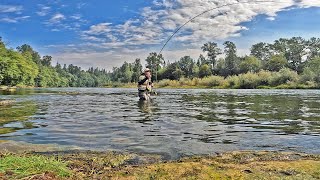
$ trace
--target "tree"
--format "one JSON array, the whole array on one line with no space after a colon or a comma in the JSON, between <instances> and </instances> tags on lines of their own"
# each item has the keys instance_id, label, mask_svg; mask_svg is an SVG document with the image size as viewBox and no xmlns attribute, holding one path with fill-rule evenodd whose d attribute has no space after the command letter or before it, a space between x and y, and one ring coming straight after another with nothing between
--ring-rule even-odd
<instances>
[{"instance_id":1,"label":"tree","mask_svg":"<svg viewBox=\"0 0 320 180\"><path fill-rule=\"evenodd\" d=\"M199 67L204 64L210 64L210 62L206 60L206 58L201 54L200 54L197 62L197 66Z\"/></svg>"},{"instance_id":2,"label":"tree","mask_svg":"<svg viewBox=\"0 0 320 180\"><path fill-rule=\"evenodd\" d=\"M207 52L208 60L210 61L208 61L211 66L211 69L212 71L216 63L217 57L218 55L222 54L221 51L220 47L219 49L217 43L213 42L209 42L205 44L200 48L204 51L202 52ZM202 61L202 63L201 66L203 63Z\"/></svg>"},{"instance_id":3,"label":"tree","mask_svg":"<svg viewBox=\"0 0 320 180\"><path fill-rule=\"evenodd\" d=\"M0 35L0 57L3 56L1 57L6 56L6 54L7 50L3 41L2 42L2 38Z\"/></svg>"},{"instance_id":4,"label":"tree","mask_svg":"<svg viewBox=\"0 0 320 180\"><path fill-rule=\"evenodd\" d=\"M250 51L251 51L250 55L255 57L262 61L266 61L270 58L272 54L271 49L271 45L266 43L261 42L256 44L255 44L251 47Z\"/></svg>"},{"instance_id":5,"label":"tree","mask_svg":"<svg viewBox=\"0 0 320 180\"><path fill-rule=\"evenodd\" d=\"M312 38L306 42L306 46L309 51L307 60L311 60L315 58L316 57L320 57L320 38L316 38L314 37Z\"/></svg>"},{"instance_id":6,"label":"tree","mask_svg":"<svg viewBox=\"0 0 320 180\"><path fill-rule=\"evenodd\" d=\"M142 68L141 61L140 59L136 59L134 63L133 64L133 69L132 82L138 82L139 80L139 76L140 76L142 72Z\"/></svg>"},{"instance_id":7,"label":"tree","mask_svg":"<svg viewBox=\"0 0 320 180\"><path fill-rule=\"evenodd\" d=\"M307 76L308 80L313 81L319 84L317 85L320 85L320 57L316 57L312 59L307 63L307 64L303 71L303 76Z\"/></svg>"},{"instance_id":8,"label":"tree","mask_svg":"<svg viewBox=\"0 0 320 180\"><path fill-rule=\"evenodd\" d=\"M306 45L305 47L306 42L303 38L299 37L294 37L290 39L279 38L281 39L275 41L275 42L272 46L274 51L278 53L276 54L283 54L287 60L288 63L290 68L298 72L301 72L303 68L303 64L302 57L307 54L306 49Z\"/></svg>"},{"instance_id":9,"label":"tree","mask_svg":"<svg viewBox=\"0 0 320 180\"><path fill-rule=\"evenodd\" d=\"M51 66L52 58L51 56L45 55L47 56L43 56L41 63L42 65L47 66Z\"/></svg>"},{"instance_id":10,"label":"tree","mask_svg":"<svg viewBox=\"0 0 320 180\"><path fill-rule=\"evenodd\" d=\"M218 75L226 77L228 76L228 73L225 66L225 60L224 58L220 58L217 62L216 68L215 71Z\"/></svg>"},{"instance_id":11,"label":"tree","mask_svg":"<svg viewBox=\"0 0 320 180\"><path fill-rule=\"evenodd\" d=\"M199 72L199 77L201 78L212 75L212 72L209 65L205 64L201 66Z\"/></svg>"},{"instance_id":12,"label":"tree","mask_svg":"<svg viewBox=\"0 0 320 180\"><path fill-rule=\"evenodd\" d=\"M181 78L183 74L183 72L179 67L179 66L178 62L174 62L174 63L167 64L166 68L162 71L160 71L161 77L163 79L177 80Z\"/></svg>"},{"instance_id":13,"label":"tree","mask_svg":"<svg viewBox=\"0 0 320 180\"><path fill-rule=\"evenodd\" d=\"M189 56L185 56L181 58L179 62L178 60L178 64L183 73L184 76L189 78L190 76L191 78L192 72L192 68L194 67L192 67L194 63L193 59Z\"/></svg>"},{"instance_id":14,"label":"tree","mask_svg":"<svg viewBox=\"0 0 320 180\"><path fill-rule=\"evenodd\" d=\"M265 65L265 69L271 71L275 71L277 72L284 68L288 66L288 63L286 59L282 54L277 54L279 55L274 55L269 59L271 60L267 61Z\"/></svg>"},{"instance_id":15,"label":"tree","mask_svg":"<svg viewBox=\"0 0 320 180\"><path fill-rule=\"evenodd\" d=\"M237 68L238 58L236 53L237 53L236 45L233 42L227 41L224 44L225 48L224 49L225 55L226 53L225 62L225 67L228 75L232 75L237 73Z\"/></svg>"},{"instance_id":16,"label":"tree","mask_svg":"<svg viewBox=\"0 0 320 180\"><path fill-rule=\"evenodd\" d=\"M162 64L163 66L164 62L164 59L162 55L163 54L159 54L159 56L157 53L153 52L154 53L150 53L146 60L147 64L147 67L151 68L152 72L152 74L155 78L156 82L157 80L157 73L160 69Z\"/></svg>"},{"instance_id":17,"label":"tree","mask_svg":"<svg viewBox=\"0 0 320 180\"><path fill-rule=\"evenodd\" d=\"M251 73L255 72L258 72L261 68L261 63L259 59L254 56L246 56L244 60L240 63L240 72L242 73L253 72Z\"/></svg>"},{"instance_id":18,"label":"tree","mask_svg":"<svg viewBox=\"0 0 320 180\"><path fill-rule=\"evenodd\" d=\"M21 46L19 46L16 48L21 54L30 53L32 57L32 59L36 64L40 65L41 63L41 58L38 52L34 51L32 47L29 45L25 44Z\"/></svg>"},{"instance_id":19,"label":"tree","mask_svg":"<svg viewBox=\"0 0 320 180\"><path fill-rule=\"evenodd\" d=\"M190 76L194 77L198 77L199 75L199 70L200 72L199 66L195 63L194 62L191 66L191 70L192 70L191 74L193 74Z\"/></svg>"}]
</instances>

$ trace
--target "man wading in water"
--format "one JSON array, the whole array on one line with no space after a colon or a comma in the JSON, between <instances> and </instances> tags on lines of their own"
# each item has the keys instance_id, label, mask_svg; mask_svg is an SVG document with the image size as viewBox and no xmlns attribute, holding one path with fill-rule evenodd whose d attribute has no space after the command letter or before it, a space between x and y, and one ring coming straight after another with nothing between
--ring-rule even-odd
<instances>
[{"instance_id":1,"label":"man wading in water","mask_svg":"<svg viewBox=\"0 0 320 180\"><path fill-rule=\"evenodd\" d=\"M138 94L141 101L151 100L150 99L150 95L152 91L153 84L151 79L152 75L151 74L151 70L148 68L147 67L144 71L144 73L139 77L138 88L139 92Z\"/></svg>"}]
</instances>

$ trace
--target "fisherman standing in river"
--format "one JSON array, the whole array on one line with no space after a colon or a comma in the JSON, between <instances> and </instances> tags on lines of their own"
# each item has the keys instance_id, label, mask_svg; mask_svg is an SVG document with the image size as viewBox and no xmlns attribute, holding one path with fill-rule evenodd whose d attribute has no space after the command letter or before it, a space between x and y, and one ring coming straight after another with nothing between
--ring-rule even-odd
<instances>
[{"instance_id":1,"label":"fisherman standing in river","mask_svg":"<svg viewBox=\"0 0 320 180\"><path fill-rule=\"evenodd\" d=\"M152 75L151 74L151 70L148 68L146 68L139 78L138 87L139 94L138 92L138 94L141 101L146 101L150 100L150 95L152 91L153 85L153 83L151 79Z\"/></svg>"}]
</instances>

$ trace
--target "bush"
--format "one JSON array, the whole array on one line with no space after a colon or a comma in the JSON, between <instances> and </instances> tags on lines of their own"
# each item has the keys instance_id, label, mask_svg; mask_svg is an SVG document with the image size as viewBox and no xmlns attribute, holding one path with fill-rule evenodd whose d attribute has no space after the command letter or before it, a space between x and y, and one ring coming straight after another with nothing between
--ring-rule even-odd
<instances>
[{"instance_id":1,"label":"bush","mask_svg":"<svg viewBox=\"0 0 320 180\"><path fill-rule=\"evenodd\" d=\"M208 76L210 77L206 77L200 80L199 84L200 86L213 87L221 86L225 83L222 82L224 82L224 78L220 76Z\"/></svg>"},{"instance_id":2,"label":"bush","mask_svg":"<svg viewBox=\"0 0 320 180\"><path fill-rule=\"evenodd\" d=\"M225 87L228 88L239 88L240 86L240 81L238 76L234 75L232 76L228 76L226 79Z\"/></svg>"},{"instance_id":3,"label":"bush","mask_svg":"<svg viewBox=\"0 0 320 180\"><path fill-rule=\"evenodd\" d=\"M164 79L155 84L159 87L166 87L170 85L170 81L172 81L168 79Z\"/></svg>"},{"instance_id":4,"label":"bush","mask_svg":"<svg viewBox=\"0 0 320 180\"><path fill-rule=\"evenodd\" d=\"M270 85L269 83L270 79L272 76L272 72L263 70L261 70L258 74L258 75L260 79L260 86L266 86Z\"/></svg>"},{"instance_id":5,"label":"bush","mask_svg":"<svg viewBox=\"0 0 320 180\"><path fill-rule=\"evenodd\" d=\"M299 78L299 77L296 71L293 71L288 68L284 68L279 71L280 72L273 73L269 81L269 84L273 86L277 86L283 84L287 84L289 82L298 82Z\"/></svg>"},{"instance_id":6,"label":"bush","mask_svg":"<svg viewBox=\"0 0 320 180\"><path fill-rule=\"evenodd\" d=\"M238 78L239 76L239 87L245 89L252 89L257 88L260 84L260 79L258 75L259 74L249 72L249 73L239 75Z\"/></svg>"},{"instance_id":7,"label":"bush","mask_svg":"<svg viewBox=\"0 0 320 180\"><path fill-rule=\"evenodd\" d=\"M320 84L320 57L317 57L308 62L303 72L302 81L306 82L307 81L313 81L319 84Z\"/></svg>"}]
</instances>

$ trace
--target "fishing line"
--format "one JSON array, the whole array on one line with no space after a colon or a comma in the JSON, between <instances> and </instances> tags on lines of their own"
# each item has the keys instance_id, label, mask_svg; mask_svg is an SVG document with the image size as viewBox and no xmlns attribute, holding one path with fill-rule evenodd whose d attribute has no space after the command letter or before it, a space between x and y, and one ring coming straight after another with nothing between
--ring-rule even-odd
<instances>
[{"instance_id":1,"label":"fishing line","mask_svg":"<svg viewBox=\"0 0 320 180\"><path fill-rule=\"evenodd\" d=\"M164 49L172 38L185 26L192 21L201 16L209 12L220 8L234 5L239 4L258 3L286 3L288 2L283 2L267 1L245 1L241 2L238 0L237 1L237 2L227 4L212 8L205 11L193 17L186 22L175 30L173 34L169 37L163 46L158 54L159 56L163 51ZM294 4L296 4L295 2Z\"/></svg>"}]
</instances>

